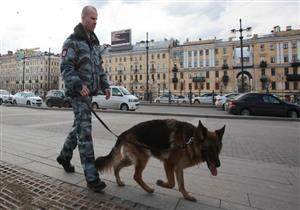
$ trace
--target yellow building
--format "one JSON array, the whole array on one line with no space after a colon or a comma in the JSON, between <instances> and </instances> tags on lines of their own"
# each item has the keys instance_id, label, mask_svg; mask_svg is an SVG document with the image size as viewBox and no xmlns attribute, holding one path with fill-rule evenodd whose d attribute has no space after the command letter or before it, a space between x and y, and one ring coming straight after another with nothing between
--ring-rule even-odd
<instances>
[{"instance_id":1,"label":"yellow building","mask_svg":"<svg viewBox=\"0 0 300 210\"><path fill-rule=\"evenodd\" d=\"M59 55L50 54L50 57L48 52L43 52L32 50L27 50L25 53L25 60L24 57L24 50L19 50L14 54L11 50L5 55L0 55L0 89L5 89L11 92L16 92L24 90L28 90L33 91L40 94L44 94L47 90L52 89L58 89L58 82L60 75L59 65L60 59Z\"/></svg>"},{"instance_id":2,"label":"yellow building","mask_svg":"<svg viewBox=\"0 0 300 210\"><path fill-rule=\"evenodd\" d=\"M241 45L240 40L231 38L226 41L220 39L188 41L180 45L174 40L165 40L161 42L150 41L149 46L148 73L149 77L148 82L149 91L153 97L170 91L174 94L181 95L187 95L190 93L197 95L213 91L220 95L229 92L241 92L242 88L242 75L244 75L244 91L254 91L261 92L268 91L276 94L282 97L286 96L299 97L300 75L299 69L300 61L300 29L293 30L289 26L285 31L281 31L277 25L271 34L263 35L254 35L248 39L243 39L243 72L241 69ZM104 68L113 84L122 85L137 95L144 96L147 90L146 47L146 42L139 42L125 50L108 48L103 55L104 63Z\"/></svg>"}]
</instances>

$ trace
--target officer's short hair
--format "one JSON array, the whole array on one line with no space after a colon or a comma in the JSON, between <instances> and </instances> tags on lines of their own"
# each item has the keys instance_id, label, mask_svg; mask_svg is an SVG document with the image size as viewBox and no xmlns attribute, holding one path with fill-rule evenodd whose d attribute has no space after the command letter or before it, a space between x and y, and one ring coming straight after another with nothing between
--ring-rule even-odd
<instances>
[{"instance_id":1,"label":"officer's short hair","mask_svg":"<svg viewBox=\"0 0 300 210\"><path fill-rule=\"evenodd\" d=\"M87 5L89 6L85 6L82 10L81 17L85 17L91 10L93 10L97 11L97 9L93 6Z\"/></svg>"}]
</instances>

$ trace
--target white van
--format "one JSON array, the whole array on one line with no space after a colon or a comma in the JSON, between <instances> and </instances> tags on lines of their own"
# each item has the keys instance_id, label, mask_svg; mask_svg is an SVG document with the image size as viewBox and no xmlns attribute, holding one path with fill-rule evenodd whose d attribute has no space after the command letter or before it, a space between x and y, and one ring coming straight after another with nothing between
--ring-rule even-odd
<instances>
[{"instance_id":1,"label":"white van","mask_svg":"<svg viewBox=\"0 0 300 210\"><path fill-rule=\"evenodd\" d=\"M103 108L108 109L132 110L136 110L139 106L139 99L135 96L130 93L127 89L121 86L110 86L111 90L111 95L110 99L106 100L105 98L105 94L101 91L99 91L98 95L93 97L92 101L92 105L93 109Z\"/></svg>"}]
</instances>

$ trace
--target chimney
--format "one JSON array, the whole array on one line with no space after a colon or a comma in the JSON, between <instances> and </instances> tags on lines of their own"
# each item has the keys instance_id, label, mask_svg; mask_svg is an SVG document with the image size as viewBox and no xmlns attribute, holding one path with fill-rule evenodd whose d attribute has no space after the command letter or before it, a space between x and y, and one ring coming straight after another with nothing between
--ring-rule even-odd
<instances>
[{"instance_id":1,"label":"chimney","mask_svg":"<svg viewBox=\"0 0 300 210\"><path fill-rule=\"evenodd\" d=\"M292 27L290 26L286 26L286 31L291 31L292 29Z\"/></svg>"},{"instance_id":2,"label":"chimney","mask_svg":"<svg viewBox=\"0 0 300 210\"><path fill-rule=\"evenodd\" d=\"M274 27L274 32L280 32L280 26L278 25Z\"/></svg>"}]
</instances>

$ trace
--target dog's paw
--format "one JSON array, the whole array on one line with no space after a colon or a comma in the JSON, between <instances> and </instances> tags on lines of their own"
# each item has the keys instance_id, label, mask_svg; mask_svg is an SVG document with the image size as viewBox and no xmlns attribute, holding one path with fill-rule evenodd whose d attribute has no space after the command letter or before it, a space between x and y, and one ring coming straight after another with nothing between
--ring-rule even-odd
<instances>
[{"instance_id":1,"label":"dog's paw","mask_svg":"<svg viewBox=\"0 0 300 210\"><path fill-rule=\"evenodd\" d=\"M165 182L161 180L157 180L156 185L164 187L166 184Z\"/></svg>"},{"instance_id":2,"label":"dog's paw","mask_svg":"<svg viewBox=\"0 0 300 210\"><path fill-rule=\"evenodd\" d=\"M150 188L146 190L148 193L153 193L154 191L154 189Z\"/></svg>"},{"instance_id":3,"label":"dog's paw","mask_svg":"<svg viewBox=\"0 0 300 210\"><path fill-rule=\"evenodd\" d=\"M125 186L125 183L121 181L119 181L117 182L118 186L122 187Z\"/></svg>"},{"instance_id":4,"label":"dog's paw","mask_svg":"<svg viewBox=\"0 0 300 210\"><path fill-rule=\"evenodd\" d=\"M198 200L196 198L188 194L183 196L185 197L184 198L187 200L195 202Z\"/></svg>"}]
</instances>

